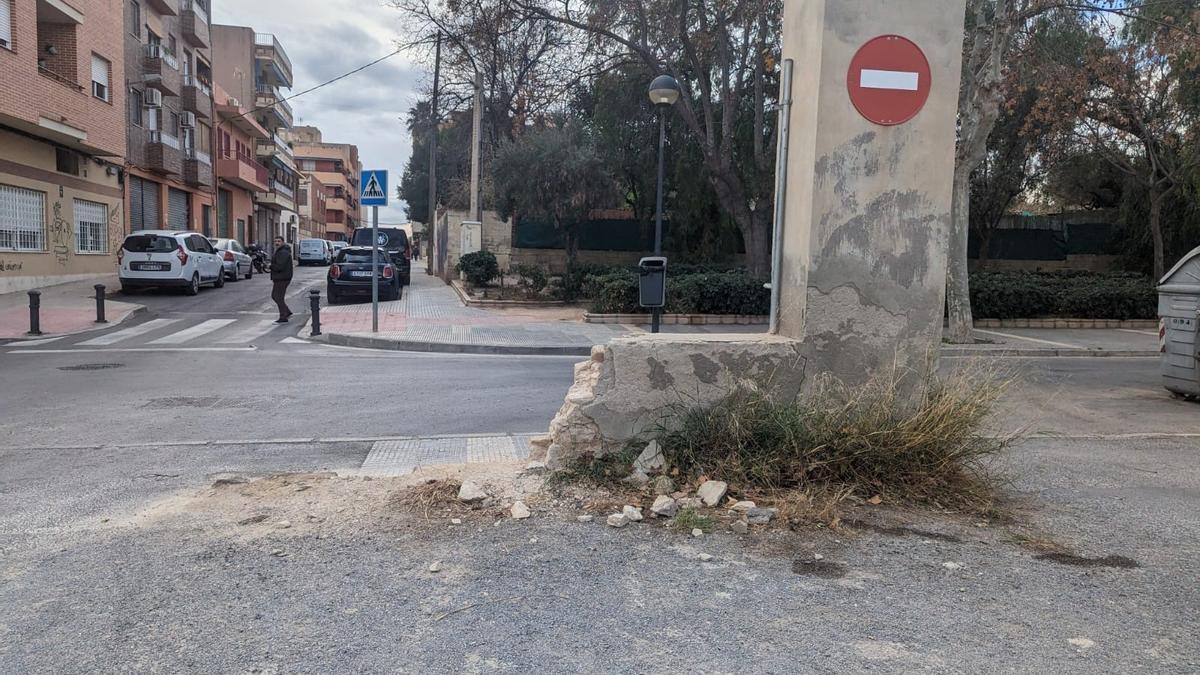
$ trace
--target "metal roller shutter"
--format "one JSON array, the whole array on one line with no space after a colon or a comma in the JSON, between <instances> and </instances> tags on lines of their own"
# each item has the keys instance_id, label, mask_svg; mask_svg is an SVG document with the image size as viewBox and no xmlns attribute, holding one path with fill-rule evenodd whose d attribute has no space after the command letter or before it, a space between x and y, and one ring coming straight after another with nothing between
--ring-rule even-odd
<instances>
[{"instance_id":1,"label":"metal roller shutter","mask_svg":"<svg viewBox=\"0 0 1200 675\"><path fill-rule=\"evenodd\" d=\"M168 229L183 231L189 229L189 193L169 187L168 198Z\"/></svg>"},{"instance_id":2,"label":"metal roller shutter","mask_svg":"<svg viewBox=\"0 0 1200 675\"><path fill-rule=\"evenodd\" d=\"M130 197L130 226L132 231L160 229L160 188L159 184L130 175L129 179Z\"/></svg>"}]
</instances>

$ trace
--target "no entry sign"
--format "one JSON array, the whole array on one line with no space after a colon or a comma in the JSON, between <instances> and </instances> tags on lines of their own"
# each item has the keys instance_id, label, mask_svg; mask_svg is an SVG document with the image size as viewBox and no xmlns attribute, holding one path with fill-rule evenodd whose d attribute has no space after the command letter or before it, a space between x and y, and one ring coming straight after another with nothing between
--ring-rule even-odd
<instances>
[{"instance_id":1,"label":"no entry sign","mask_svg":"<svg viewBox=\"0 0 1200 675\"><path fill-rule=\"evenodd\" d=\"M901 36L885 35L871 40L860 49L852 60L848 75L848 88L851 101L862 116L877 125L892 126L911 121L922 109L928 100L931 88L931 70L927 57L915 43Z\"/></svg>"}]
</instances>

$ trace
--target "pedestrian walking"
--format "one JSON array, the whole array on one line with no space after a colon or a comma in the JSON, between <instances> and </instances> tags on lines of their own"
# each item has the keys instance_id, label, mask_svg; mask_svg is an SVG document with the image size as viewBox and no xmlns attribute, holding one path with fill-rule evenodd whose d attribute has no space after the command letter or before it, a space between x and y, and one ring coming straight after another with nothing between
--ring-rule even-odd
<instances>
[{"instance_id":1,"label":"pedestrian walking","mask_svg":"<svg viewBox=\"0 0 1200 675\"><path fill-rule=\"evenodd\" d=\"M293 265L291 249L282 237L276 237L274 241L276 247L272 257L270 275L273 284L272 299L279 308L279 318L275 323L286 324L293 313L286 303L286 295L287 289L293 277Z\"/></svg>"}]
</instances>

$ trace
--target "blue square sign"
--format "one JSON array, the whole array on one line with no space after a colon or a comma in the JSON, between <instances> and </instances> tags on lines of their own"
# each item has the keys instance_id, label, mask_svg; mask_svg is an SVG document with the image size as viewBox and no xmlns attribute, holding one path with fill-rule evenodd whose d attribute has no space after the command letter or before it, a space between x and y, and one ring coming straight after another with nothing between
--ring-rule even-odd
<instances>
[{"instance_id":1,"label":"blue square sign","mask_svg":"<svg viewBox=\"0 0 1200 675\"><path fill-rule=\"evenodd\" d=\"M361 189L360 202L362 206L389 206L388 170L364 170L361 179Z\"/></svg>"}]
</instances>

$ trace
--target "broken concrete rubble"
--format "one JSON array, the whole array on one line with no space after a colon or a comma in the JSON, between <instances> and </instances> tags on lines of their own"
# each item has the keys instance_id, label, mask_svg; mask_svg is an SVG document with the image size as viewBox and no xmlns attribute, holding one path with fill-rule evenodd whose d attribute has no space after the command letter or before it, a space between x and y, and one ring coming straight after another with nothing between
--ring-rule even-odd
<instances>
[{"instance_id":1,"label":"broken concrete rubble","mask_svg":"<svg viewBox=\"0 0 1200 675\"><path fill-rule=\"evenodd\" d=\"M669 518L675 516L678 511L678 504L676 500L667 496L659 496L655 501L651 507L651 511L655 516Z\"/></svg>"},{"instance_id":2,"label":"broken concrete rubble","mask_svg":"<svg viewBox=\"0 0 1200 675\"><path fill-rule=\"evenodd\" d=\"M716 506L720 504L728 490L728 484L721 481L707 481L697 490L697 496L708 506Z\"/></svg>"}]
</instances>

